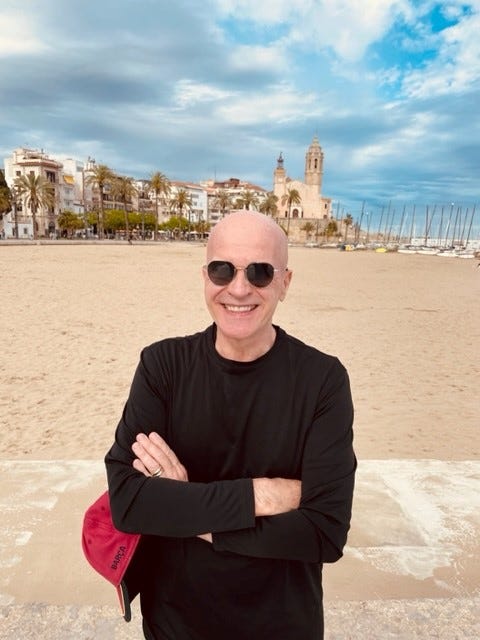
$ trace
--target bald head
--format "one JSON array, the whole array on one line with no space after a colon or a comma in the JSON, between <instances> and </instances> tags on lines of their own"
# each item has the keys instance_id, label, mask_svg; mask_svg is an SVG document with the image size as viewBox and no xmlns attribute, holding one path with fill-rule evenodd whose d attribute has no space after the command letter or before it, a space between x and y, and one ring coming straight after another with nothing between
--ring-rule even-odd
<instances>
[{"instance_id":1,"label":"bald head","mask_svg":"<svg viewBox=\"0 0 480 640\"><path fill-rule=\"evenodd\" d=\"M234 246L241 242L248 245L259 253L255 258L256 261L265 260L266 256L261 255L262 251L266 253L272 252L275 258L276 267L286 268L288 264L288 239L282 228L269 217L255 211L243 210L230 213L220 221L216 225L211 231L207 245L207 261L216 258L217 247L223 247Z\"/></svg>"}]
</instances>

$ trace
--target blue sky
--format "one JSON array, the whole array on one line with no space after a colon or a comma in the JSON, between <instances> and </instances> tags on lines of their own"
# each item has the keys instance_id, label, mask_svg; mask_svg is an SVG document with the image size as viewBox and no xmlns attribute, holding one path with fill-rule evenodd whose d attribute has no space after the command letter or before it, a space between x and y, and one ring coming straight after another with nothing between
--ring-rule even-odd
<instances>
[{"instance_id":1,"label":"blue sky","mask_svg":"<svg viewBox=\"0 0 480 640\"><path fill-rule=\"evenodd\" d=\"M442 2L398 0L180 0L100 0L75 3L46 0L3 0L0 6L0 152L2 159L17 147L26 146L81 159L91 156L117 172L140 178L160 169L168 178L193 181L239 177L271 189L273 172L280 150L291 178L303 176L305 151L316 134L325 154L323 193L358 219L364 201L366 211L379 212L384 205L400 211L403 206L472 208L479 200L480 132L480 0Z\"/></svg>"}]
</instances>

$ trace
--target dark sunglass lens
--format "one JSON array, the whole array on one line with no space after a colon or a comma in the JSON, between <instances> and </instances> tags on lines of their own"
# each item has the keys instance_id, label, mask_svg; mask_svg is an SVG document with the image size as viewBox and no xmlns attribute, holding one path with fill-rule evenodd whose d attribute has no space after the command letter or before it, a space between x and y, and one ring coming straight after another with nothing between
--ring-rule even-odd
<instances>
[{"instance_id":1,"label":"dark sunglass lens","mask_svg":"<svg viewBox=\"0 0 480 640\"><path fill-rule=\"evenodd\" d=\"M235 271L234 267L231 263L224 261L213 261L208 264L207 271L208 275L211 281L215 284L219 286L224 286L231 282L234 276Z\"/></svg>"},{"instance_id":2,"label":"dark sunglass lens","mask_svg":"<svg viewBox=\"0 0 480 640\"><path fill-rule=\"evenodd\" d=\"M248 266L246 271L247 277L251 284L257 287L265 287L271 283L273 279L274 274L274 270L273 266L267 263L253 263Z\"/></svg>"}]
</instances>

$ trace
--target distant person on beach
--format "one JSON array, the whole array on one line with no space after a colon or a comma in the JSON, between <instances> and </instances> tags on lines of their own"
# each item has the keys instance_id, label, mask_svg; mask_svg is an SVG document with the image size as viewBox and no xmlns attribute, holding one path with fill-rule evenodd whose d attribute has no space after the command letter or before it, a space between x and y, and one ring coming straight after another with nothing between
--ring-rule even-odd
<instances>
[{"instance_id":1,"label":"distant person on beach","mask_svg":"<svg viewBox=\"0 0 480 640\"><path fill-rule=\"evenodd\" d=\"M293 273L288 267L288 243L284 231L271 219L254 211L230 213L211 230L203 274L205 301L214 323L195 335L165 339L143 349L113 445L105 458L114 525L121 531L143 534L134 559L140 592L144 634L148 640L318 640L323 638L321 564L340 559L349 528L356 462L352 444L353 409L347 372L339 360L301 342L272 323L277 304L285 299Z\"/></svg>"}]
</instances>

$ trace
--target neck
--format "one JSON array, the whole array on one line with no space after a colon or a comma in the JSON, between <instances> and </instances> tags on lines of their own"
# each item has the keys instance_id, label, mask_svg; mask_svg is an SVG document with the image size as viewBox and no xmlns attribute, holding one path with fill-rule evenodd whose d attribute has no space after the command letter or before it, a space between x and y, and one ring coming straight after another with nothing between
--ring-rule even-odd
<instances>
[{"instance_id":1,"label":"neck","mask_svg":"<svg viewBox=\"0 0 480 640\"><path fill-rule=\"evenodd\" d=\"M276 332L273 326L270 326L268 333L261 340L253 338L251 341L237 340L233 340L219 333L217 328L217 334L215 344L216 351L223 357L227 359L239 362L248 362L253 361L259 358L269 351L274 345L276 337Z\"/></svg>"}]
</instances>

